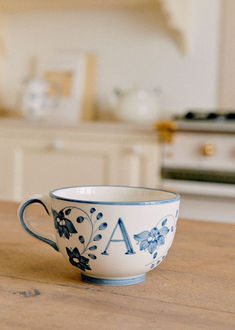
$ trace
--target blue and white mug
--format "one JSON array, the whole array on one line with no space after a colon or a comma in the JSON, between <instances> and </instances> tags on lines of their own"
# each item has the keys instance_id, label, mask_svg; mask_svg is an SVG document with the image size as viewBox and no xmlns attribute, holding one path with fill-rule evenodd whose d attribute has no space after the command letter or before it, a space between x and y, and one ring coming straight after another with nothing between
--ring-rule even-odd
<instances>
[{"instance_id":1,"label":"blue and white mug","mask_svg":"<svg viewBox=\"0 0 235 330\"><path fill-rule=\"evenodd\" d=\"M165 257L173 241L179 212L180 196L173 192L156 189L137 187L113 186L77 186L57 189L52 191L47 195L38 195L22 203L19 209L19 218L24 229L33 236L43 241L62 253L71 265L81 271L82 280L93 283L112 285L124 285L133 284L143 281L146 273L158 265ZM25 214L25 210L31 203L41 203L54 223L54 235L44 235L34 228Z\"/></svg>"}]
</instances>

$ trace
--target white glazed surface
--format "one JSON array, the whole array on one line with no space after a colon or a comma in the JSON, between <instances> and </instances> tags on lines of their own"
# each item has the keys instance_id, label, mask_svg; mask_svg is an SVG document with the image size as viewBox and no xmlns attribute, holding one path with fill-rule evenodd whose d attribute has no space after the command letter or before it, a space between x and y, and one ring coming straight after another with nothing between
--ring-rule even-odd
<instances>
[{"instance_id":1,"label":"white glazed surface","mask_svg":"<svg viewBox=\"0 0 235 330\"><path fill-rule=\"evenodd\" d=\"M121 202L138 202L159 201L166 200L175 199L176 194L171 192L160 190L144 188L133 187L115 186L84 186L82 187L71 187L54 190L51 194L53 197L58 198L71 200L99 202L99 203L106 202L114 202L112 203Z\"/></svg>"}]
</instances>

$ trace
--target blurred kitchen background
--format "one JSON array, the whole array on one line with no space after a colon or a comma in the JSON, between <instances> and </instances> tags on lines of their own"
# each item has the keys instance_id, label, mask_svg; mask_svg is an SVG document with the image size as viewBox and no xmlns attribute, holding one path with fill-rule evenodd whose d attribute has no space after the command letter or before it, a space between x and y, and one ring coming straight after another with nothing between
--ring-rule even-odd
<instances>
[{"instance_id":1,"label":"blurred kitchen background","mask_svg":"<svg viewBox=\"0 0 235 330\"><path fill-rule=\"evenodd\" d=\"M20 201L35 193L44 193L61 186L92 184L130 185L172 189L182 194L181 217L192 219L228 222L235 222L235 45L234 28L235 0L81 0L0 0L0 195L0 199Z\"/></svg>"}]
</instances>

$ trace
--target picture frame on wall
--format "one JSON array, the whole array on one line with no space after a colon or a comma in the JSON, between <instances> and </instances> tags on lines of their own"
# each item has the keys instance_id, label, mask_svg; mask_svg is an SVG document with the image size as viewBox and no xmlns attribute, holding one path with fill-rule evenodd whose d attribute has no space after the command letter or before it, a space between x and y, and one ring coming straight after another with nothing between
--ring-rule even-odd
<instances>
[{"instance_id":1,"label":"picture frame on wall","mask_svg":"<svg viewBox=\"0 0 235 330\"><path fill-rule=\"evenodd\" d=\"M67 123L72 123L84 120L85 121L95 119L94 100L94 84L96 59L94 54L80 53L75 55L63 54L58 54L54 56L51 56L38 62L39 72L40 76L46 80L50 84L51 88L50 93L51 97L57 99L56 104L51 114L51 119Z\"/></svg>"}]
</instances>

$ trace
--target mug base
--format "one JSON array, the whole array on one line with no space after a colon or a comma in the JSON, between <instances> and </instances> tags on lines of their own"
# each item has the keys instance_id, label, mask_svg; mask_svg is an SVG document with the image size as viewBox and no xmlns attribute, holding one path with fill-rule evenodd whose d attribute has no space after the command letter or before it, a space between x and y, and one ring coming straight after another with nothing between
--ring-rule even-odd
<instances>
[{"instance_id":1,"label":"mug base","mask_svg":"<svg viewBox=\"0 0 235 330\"><path fill-rule=\"evenodd\" d=\"M132 277L122 278L100 278L86 275L82 273L81 276L83 281L89 283L97 284L102 285L111 285L115 286L128 285L136 284L141 282L145 280L146 276L146 274L144 274Z\"/></svg>"}]
</instances>

